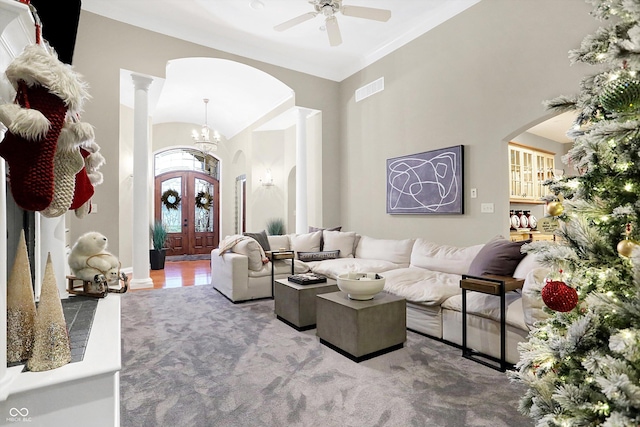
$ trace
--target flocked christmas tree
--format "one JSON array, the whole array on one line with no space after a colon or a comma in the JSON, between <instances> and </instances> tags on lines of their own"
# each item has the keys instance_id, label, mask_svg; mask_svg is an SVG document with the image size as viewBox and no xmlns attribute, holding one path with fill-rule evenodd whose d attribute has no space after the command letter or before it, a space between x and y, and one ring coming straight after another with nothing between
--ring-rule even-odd
<instances>
[{"instance_id":1,"label":"flocked christmas tree","mask_svg":"<svg viewBox=\"0 0 640 427\"><path fill-rule=\"evenodd\" d=\"M569 132L575 142L563 161L575 169L576 175L553 180L549 186L554 194L548 198L548 213L559 220L558 242L534 242L526 247L525 251L537 253L540 259L554 274L543 287L541 295L551 316L536 325L527 342L520 345L520 361L511 376L528 386L519 410L535 419L537 426L640 426L640 249L640 85L640 0L586 0L594 6L592 14L603 23L597 33L586 36L580 47L570 52L570 61L593 65L595 72L582 80L576 96L562 96L548 102L548 107L560 111L577 111L576 128Z\"/></svg>"}]
</instances>

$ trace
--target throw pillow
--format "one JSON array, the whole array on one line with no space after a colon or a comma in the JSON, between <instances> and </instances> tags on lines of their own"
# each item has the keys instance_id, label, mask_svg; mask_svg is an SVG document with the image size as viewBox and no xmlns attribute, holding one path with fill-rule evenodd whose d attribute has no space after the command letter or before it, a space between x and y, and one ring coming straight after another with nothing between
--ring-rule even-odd
<instances>
[{"instance_id":1,"label":"throw pillow","mask_svg":"<svg viewBox=\"0 0 640 427\"><path fill-rule=\"evenodd\" d=\"M302 234L290 234L290 246L292 251L299 252L319 252L321 249L321 243L322 231L315 231L317 232Z\"/></svg>"},{"instance_id":2,"label":"throw pillow","mask_svg":"<svg viewBox=\"0 0 640 427\"><path fill-rule=\"evenodd\" d=\"M353 258L353 251L356 232L347 232L323 230L323 242L322 251L333 251L338 250L341 258Z\"/></svg>"},{"instance_id":3,"label":"throw pillow","mask_svg":"<svg viewBox=\"0 0 640 427\"><path fill-rule=\"evenodd\" d=\"M416 239L405 239L401 240L385 239L379 239L366 236L361 236L356 248L355 253L355 258L362 258L382 260L388 261L405 267L409 266L413 246Z\"/></svg>"},{"instance_id":4,"label":"throw pillow","mask_svg":"<svg viewBox=\"0 0 640 427\"><path fill-rule=\"evenodd\" d=\"M469 266L468 274L473 276L492 275L508 276L512 277L518 264L525 256L520 250L523 245L532 241L530 240L512 242L506 239L499 237L491 240L480 250Z\"/></svg>"},{"instance_id":5,"label":"throw pillow","mask_svg":"<svg viewBox=\"0 0 640 427\"><path fill-rule=\"evenodd\" d=\"M268 238L265 230L261 230L263 231L257 233L245 232L243 234L244 236L248 236L254 238L262 247L264 251L271 251Z\"/></svg>"},{"instance_id":6,"label":"throw pillow","mask_svg":"<svg viewBox=\"0 0 640 427\"><path fill-rule=\"evenodd\" d=\"M297 253L300 260L305 262L316 261L320 261L330 259L335 259L339 257L340 250L335 250L331 251L306 252L299 252Z\"/></svg>"},{"instance_id":7,"label":"throw pillow","mask_svg":"<svg viewBox=\"0 0 640 427\"><path fill-rule=\"evenodd\" d=\"M308 231L309 233L313 232L326 230L333 231L341 231L341 226L334 227L330 228L323 228L310 226L308 227Z\"/></svg>"}]
</instances>

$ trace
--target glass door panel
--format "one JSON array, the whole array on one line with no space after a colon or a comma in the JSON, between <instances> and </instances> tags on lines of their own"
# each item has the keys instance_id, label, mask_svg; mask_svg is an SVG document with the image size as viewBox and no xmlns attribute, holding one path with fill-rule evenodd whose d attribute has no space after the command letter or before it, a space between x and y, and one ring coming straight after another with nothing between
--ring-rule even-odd
<instances>
[{"instance_id":1,"label":"glass door panel","mask_svg":"<svg viewBox=\"0 0 640 427\"><path fill-rule=\"evenodd\" d=\"M161 221L167 230L168 233L180 233L182 229L182 200L183 196L182 191L182 177L176 177L163 181L161 184L161 195L162 199L161 208Z\"/></svg>"},{"instance_id":2,"label":"glass door panel","mask_svg":"<svg viewBox=\"0 0 640 427\"><path fill-rule=\"evenodd\" d=\"M195 178L195 205L194 216L195 232L213 232L214 225L212 220L214 207L213 204L213 185L206 181L198 178Z\"/></svg>"}]
</instances>

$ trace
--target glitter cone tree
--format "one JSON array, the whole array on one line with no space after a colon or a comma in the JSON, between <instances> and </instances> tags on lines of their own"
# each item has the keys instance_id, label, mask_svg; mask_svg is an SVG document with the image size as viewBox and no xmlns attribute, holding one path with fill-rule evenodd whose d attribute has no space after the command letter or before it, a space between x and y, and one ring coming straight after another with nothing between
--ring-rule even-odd
<instances>
[{"instance_id":1,"label":"glitter cone tree","mask_svg":"<svg viewBox=\"0 0 640 427\"><path fill-rule=\"evenodd\" d=\"M575 174L547 182L553 194L546 199L554 209L547 212L560 219L557 242L535 242L525 246L524 251L535 253L552 272L562 270L561 284L573 288L577 296L567 308L557 311L547 308L551 316L537 324L526 343L520 344L520 360L510 377L528 386L520 405L521 412L535 419L538 426L640 426L640 253L637 249L640 238L640 45L640 0L588 0L594 7L592 15L604 23L596 33L585 37L580 47L568 53L572 62L593 65L595 72L582 80L575 96L561 96L546 103L551 110L577 112L576 126L568 133L575 143L562 160L575 170Z\"/></svg>"},{"instance_id":2,"label":"glitter cone tree","mask_svg":"<svg viewBox=\"0 0 640 427\"><path fill-rule=\"evenodd\" d=\"M34 327L36 311L31 274L30 264L28 256L24 231L22 229L20 236L15 258L7 285L7 362L11 363L20 362L28 359L32 352L34 337Z\"/></svg>"},{"instance_id":3,"label":"glitter cone tree","mask_svg":"<svg viewBox=\"0 0 640 427\"><path fill-rule=\"evenodd\" d=\"M71 355L70 344L67 327L57 286L50 255L47 259L35 324L35 337L32 355L27 362L27 369L31 371L44 371L54 369L71 362Z\"/></svg>"}]
</instances>

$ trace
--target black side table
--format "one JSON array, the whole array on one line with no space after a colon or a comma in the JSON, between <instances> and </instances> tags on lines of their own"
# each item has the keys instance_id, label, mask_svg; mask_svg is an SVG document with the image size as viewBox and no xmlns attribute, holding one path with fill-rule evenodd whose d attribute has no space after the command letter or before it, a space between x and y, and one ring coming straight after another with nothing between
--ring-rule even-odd
<instances>
[{"instance_id":1,"label":"black side table","mask_svg":"<svg viewBox=\"0 0 640 427\"><path fill-rule=\"evenodd\" d=\"M522 288L525 280L511 277L490 275L478 276L463 275L460 284L462 291L462 356L466 358L477 362L494 369L504 372L511 365L506 362L506 314L505 293ZM496 296L500 296L500 359L474 350L467 347L466 296L466 291L474 291ZM487 359L498 364L497 366L483 359Z\"/></svg>"},{"instance_id":2,"label":"black side table","mask_svg":"<svg viewBox=\"0 0 640 427\"><path fill-rule=\"evenodd\" d=\"M282 260L291 259L291 274L294 275L294 267L295 251L266 251L265 254L271 262L271 279L272 295L272 299L274 296L274 288L275 276L274 272L275 268L275 261Z\"/></svg>"}]
</instances>

